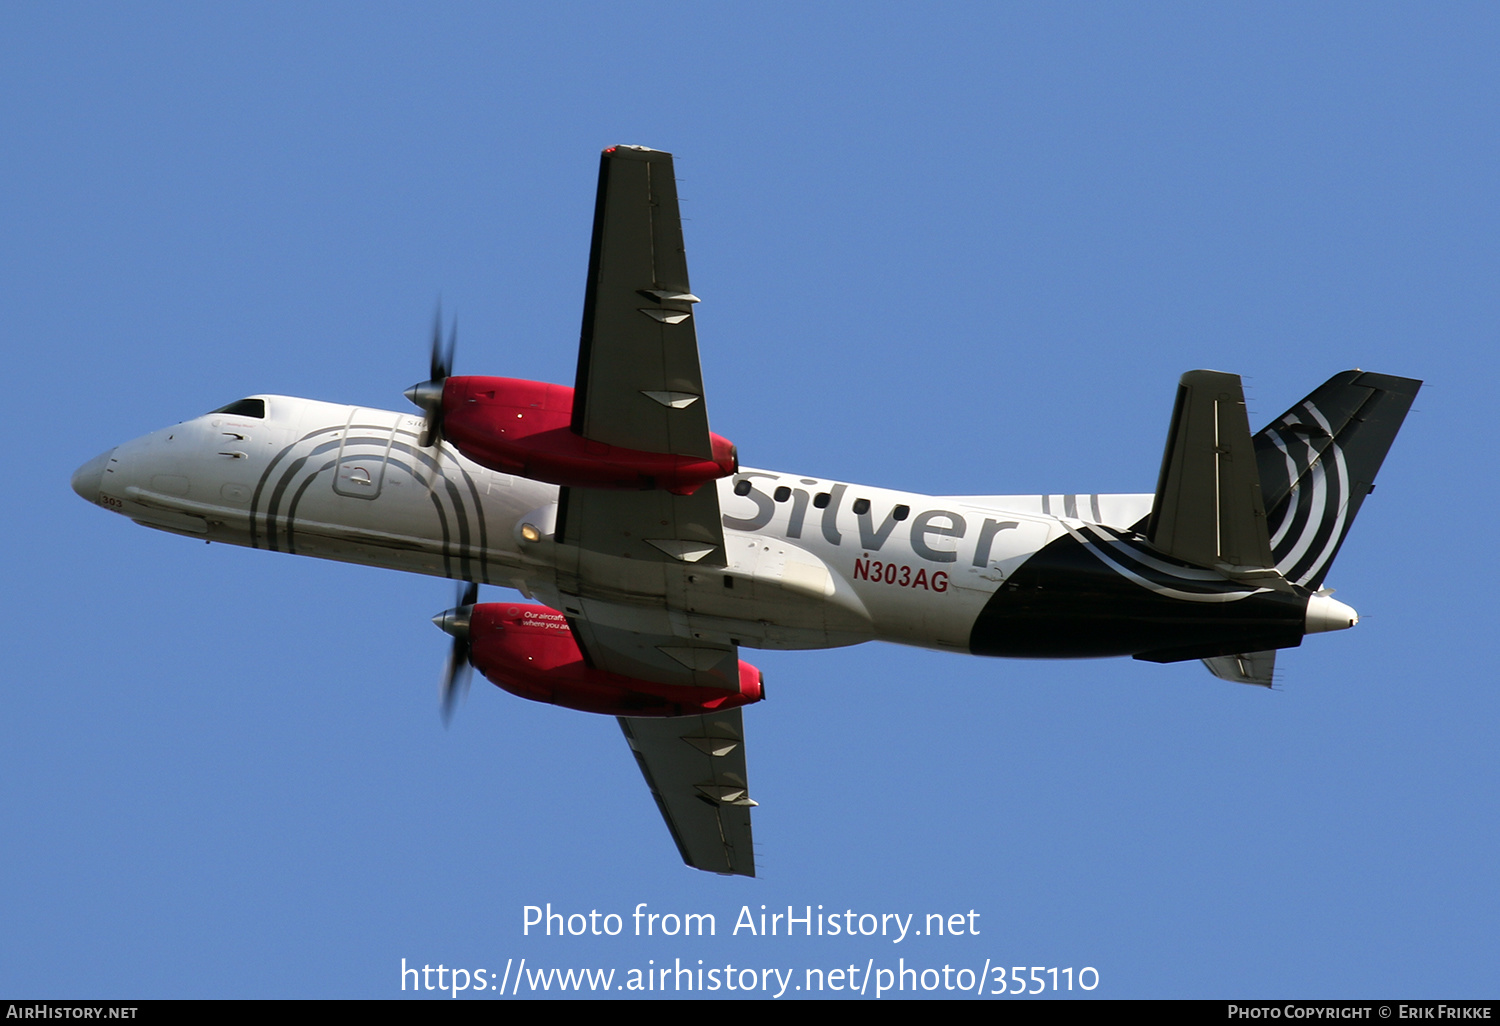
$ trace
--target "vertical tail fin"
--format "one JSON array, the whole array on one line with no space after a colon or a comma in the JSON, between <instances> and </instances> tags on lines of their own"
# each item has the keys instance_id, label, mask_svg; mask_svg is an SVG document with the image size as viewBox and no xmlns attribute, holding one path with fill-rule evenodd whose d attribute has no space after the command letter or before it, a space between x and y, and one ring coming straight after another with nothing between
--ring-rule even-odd
<instances>
[{"instance_id":1,"label":"vertical tail fin","mask_svg":"<svg viewBox=\"0 0 1500 1026\"><path fill-rule=\"evenodd\" d=\"M1322 583L1366 495L1373 490L1374 479L1420 387L1419 380L1351 370L1334 376L1253 438L1274 562L1285 579L1316 590Z\"/></svg>"}]
</instances>

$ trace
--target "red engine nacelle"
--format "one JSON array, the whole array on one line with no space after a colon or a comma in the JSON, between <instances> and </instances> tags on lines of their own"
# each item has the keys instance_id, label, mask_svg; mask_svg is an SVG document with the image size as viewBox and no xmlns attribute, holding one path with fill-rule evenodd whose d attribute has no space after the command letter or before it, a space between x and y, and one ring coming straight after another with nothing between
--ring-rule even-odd
<instances>
[{"instance_id":1,"label":"red engine nacelle","mask_svg":"<svg viewBox=\"0 0 1500 1026\"><path fill-rule=\"evenodd\" d=\"M443 390L443 434L468 458L493 470L564 486L638 490L663 489L676 494L690 494L703 484L737 471L737 454L732 442L710 433L712 459L627 449L586 439L571 430L574 389L565 386L508 378L468 376L446 378Z\"/></svg>"},{"instance_id":2,"label":"red engine nacelle","mask_svg":"<svg viewBox=\"0 0 1500 1026\"><path fill-rule=\"evenodd\" d=\"M738 680L726 680L724 689L694 685L670 685L635 679L587 666L563 614L542 605L487 603L473 606L469 630L472 664L488 679L506 691L523 698L590 712L621 716L678 716L705 713L754 703L764 698L762 676L758 668L738 660Z\"/></svg>"}]
</instances>

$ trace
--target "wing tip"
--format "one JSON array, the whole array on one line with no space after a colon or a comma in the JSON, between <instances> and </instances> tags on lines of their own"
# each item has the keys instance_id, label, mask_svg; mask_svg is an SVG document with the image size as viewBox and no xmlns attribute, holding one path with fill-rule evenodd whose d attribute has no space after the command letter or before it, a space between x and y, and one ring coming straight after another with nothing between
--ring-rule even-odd
<instances>
[{"instance_id":1,"label":"wing tip","mask_svg":"<svg viewBox=\"0 0 1500 1026\"><path fill-rule=\"evenodd\" d=\"M617 144L604 148L602 152L604 156L631 157L648 160L672 157L669 152L656 149L642 145L630 144Z\"/></svg>"}]
</instances>

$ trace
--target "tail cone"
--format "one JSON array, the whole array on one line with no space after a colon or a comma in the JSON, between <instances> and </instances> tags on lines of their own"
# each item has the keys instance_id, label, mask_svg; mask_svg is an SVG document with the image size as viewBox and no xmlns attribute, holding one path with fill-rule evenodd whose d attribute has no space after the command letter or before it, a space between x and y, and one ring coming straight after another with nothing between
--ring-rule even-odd
<instances>
[{"instance_id":1,"label":"tail cone","mask_svg":"<svg viewBox=\"0 0 1500 1026\"><path fill-rule=\"evenodd\" d=\"M1325 593L1317 593L1309 599L1305 620L1305 633L1310 634L1347 629L1358 623L1358 614L1353 608Z\"/></svg>"}]
</instances>

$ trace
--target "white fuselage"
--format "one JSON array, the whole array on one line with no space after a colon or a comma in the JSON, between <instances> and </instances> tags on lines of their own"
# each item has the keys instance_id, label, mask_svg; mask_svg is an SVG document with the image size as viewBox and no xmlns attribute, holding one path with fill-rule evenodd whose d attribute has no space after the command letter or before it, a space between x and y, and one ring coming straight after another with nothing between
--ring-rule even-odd
<instances>
[{"instance_id":1,"label":"white fuselage","mask_svg":"<svg viewBox=\"0 0 1500 1026\"><path fill-rule=\"evenodd\" d=\"M663 596L659 588L633 595L619 586L569 578L566 593L558 585L559 546L546 537L558 498L558 487L487 470L445 446L442 456L417 446L421 416L267 395L265 418L212 413L125 443L79 469L73 486L85 498L140 523L212 541L277 550L514 588L551 606L629 629L635 614L659 623ZM676 633L718 636L754 648L819 648L878 639L967 652L971 628L984 605L1016 568L1054 539L1092 523L1124 531L1150 512L1152 495L928 496L745 468L717 484L728 566L700 569L689 562L672 568L673 625ZM522 523L541 526L541 541L523 538Z\"/></svg>"}]
</instances>

